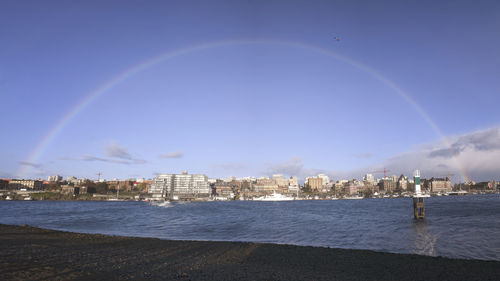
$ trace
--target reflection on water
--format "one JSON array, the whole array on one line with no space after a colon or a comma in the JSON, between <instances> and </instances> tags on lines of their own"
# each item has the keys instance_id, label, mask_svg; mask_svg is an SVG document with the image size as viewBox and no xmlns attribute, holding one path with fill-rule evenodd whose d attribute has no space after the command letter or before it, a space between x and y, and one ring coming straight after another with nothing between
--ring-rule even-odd
<instances>
[{"instance_id":1,"label":"reflection on water","mask_svg":"<svg viewBox=\"0 0 500 281\"><path fill-rule=\"evenodd\" d=\"M148 203L150 204L150 205L158 207L164 207L166 208L175 206L170 202L168 201L153 201Z\"/></svg>"},{"instance_id":2,"label":"reflection on water","mask_svg":"<svg viewBox=\"0 0 500 281\"><path fill-rule=\"evenodd\" d=\"M412 228L414 232L415 236L412 251L412 253L424 255L436 256L436 250L435 246L437 241L437 235L431 233L429 227L428 223L424 220L423 221L419 220L415 220Z\"/></svg>"}]
</instances>

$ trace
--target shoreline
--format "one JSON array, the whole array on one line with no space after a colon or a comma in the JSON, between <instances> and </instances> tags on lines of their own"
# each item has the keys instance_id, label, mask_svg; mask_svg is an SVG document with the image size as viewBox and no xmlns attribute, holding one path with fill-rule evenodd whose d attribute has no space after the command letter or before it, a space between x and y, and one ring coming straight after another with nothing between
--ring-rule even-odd
<instances>
[{"instance_id":1,"label":"shoreline","mask_svg":"<svg viewBox=\"0 0 500 281\"><path fill-rule=\"evenodd\" d=\"M171 202L219 202L242 201L273 201L271 202L280 201L322 201L339 200L368 199L411 199L413 196L402 195L398 195L371 197L352 196L342 197L329 197L323 198L299 197L292 200L265 200L243 199L244 200L228 199L200 198L189 200L172 200L164 199L154 200L150 198L143 198L137 199L125 196L115 199L114 195L108 194L104 195L100 194L96 196L89 196L85 195L71 196L66 194L52 193L50 197L46 198L37 196L40 194L47 193L45 192L32 192L28 193L21 193L24 195L17 195L12 198L7 199L3 196L0 196L0 201L56 201L69 202L80 201L103 202L140 202L144 201L151 202L162 202L166 201ZM444 195L430 194L430 197L461 197L466 196L489 195L500 194L497 192L490 192L486 193L451 194Z\"/></svg>"},{"instance_id":2,"label":"shoreline","mask_svg":"<svg viewBox=\"0 0 500 281\"><path fill-rule=\"evenodd\" d=\"M61 280L84 279L147 279L188 280L496 280L500 279L500 261L474 260L379 252L375 251L243 242L188 241L87 234L59 231L28 226L0 225L0 278L4 280L22 280L57 279Z\"/></svg>"}]
</instances>

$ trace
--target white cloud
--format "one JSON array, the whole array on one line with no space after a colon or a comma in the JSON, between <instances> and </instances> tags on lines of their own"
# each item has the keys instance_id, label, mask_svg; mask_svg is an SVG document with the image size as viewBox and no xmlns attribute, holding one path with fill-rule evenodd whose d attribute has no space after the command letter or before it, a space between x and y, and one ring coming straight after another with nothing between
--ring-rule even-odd
<instances>
[{"instance_id":1,"label":"white cloud","mask_svg":"<svg viewBox=\"0 0 500 281\"><path fill-rule=\"evenodd\" d=\"M414 151L399 155L385 161L384 166L393 168L403 173L408 173L417 168L421 170L423 177L441 176L445 176L449 174L454 174L457 181L462 181L461 174L464 173L473 180L479 181L496 179L500 178L500 128L489 129L473 132L459 136L452 137L448 139L449 147L441 142L437 142L425 145Z\"/></svg>"},{"instance_id":2,"label":"white cloud","mask_svg":"<svg viewBox=\"0 0 500 281\"><path fill-rule=\"evenodd\" d=\"M166 153L159 155L159 158L180 158L184 157L184 153L181 151L178 151L174 152Z\"/></svg>"},{"instance_id":3,"label":"white cloud","mask_svg":"<svg viewBox=\"0 0 500 281\"><path fill-rule=\"evenodd\" d=\"M462 176L463 172L469 179L477 181L500 180L500 127L485 130L477 131L462 135L448 138L449 147L440 141L425 144L405 153L400 154L385 160L376 165L362 167L350 170L332 170L305 168L301 158L293 158L285 162L268 164L266 174L273 173L279 173L287 175L296 175L301 178L322 173L327 174L335 180L359 178L371 171L387 169L391 170L390 174L412 176L414 170L419 169L423 177L427 178L434 177L443 177L453 174L453 182L460 182L464 180ZM382 174L374 176L382 177Z\"/></svg>"},{"instance_id":4,"label":"white cloud","mask_svg":"<svg viewBox=\"0 0 500 281\"><path fill-rule=\"evenodd\" d=\"M115 142L112 142L110 145L104 148L106 156L123 159L132 160L132 157L128 152L126 148L122 146Z\"/></svg>"},{"instance_id":5,"label":"white cloud","mask_svg":"<svg viewBox=\"0 0 500 281\"><path fill-rule=\"evenodd\" d=\"M450 145L450 147L439 148L430 152L428 157L435 157L450 158L453 156L458 156L463 152L467 150L482 151L495 151L500 149L500 131L498 127L491 129L480 131L475 132L461 136L455 138Z\"/></svg>"},{"instance_id":6,"label":"white cloud","mask_svg":"<svg viewBox=\"0 0 500 281\"><path fill-rule=\"evenodd\" d=\"M135 164L143 164L148 162L146 160L138 159L123 160L119 159L113 159L100 157L89 155L85 155L79 158L68 157L64 156L65 157L60 157L59 160L70 161L85 161L94 162L92 161L111 163L122 164L126 165Z\"/></svg>"},{"instance_id":7,"label":"white cloud","mask_svg":"<svg viewBox=\"0 0 500 281\"><path fill-rule=\"evenodd\" d=\"M18 161L17 163L21 165L28 166L36 168L39 168L43 165L35 163L26 161Z\"/></svg>"}]
</instances>

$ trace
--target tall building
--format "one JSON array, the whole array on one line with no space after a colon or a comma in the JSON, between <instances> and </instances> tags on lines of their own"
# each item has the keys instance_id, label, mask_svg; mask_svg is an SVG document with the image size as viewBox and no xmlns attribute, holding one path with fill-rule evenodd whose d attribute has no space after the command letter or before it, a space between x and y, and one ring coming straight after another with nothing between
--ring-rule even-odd
<instances>
[{"instance_id":1,"label":"tall building","mask_svg":"<svg viewBox=\"0 0 500 281\"><path fill-rule=\"evenodd\" d=\"M397 187L399 190L406 191L408 186L408 180L406 176L402 175L398 178Z\"/></svg>"},{"instance_id":2,"label":"tall building","mask_svg":"<svg viewBox=\"0 0 500 281\"><path fill-rule=\"evenodd\" d=\"M171 199L176 197L180 199L200 197L208 197L211 193L210 187L208 181L208 176L201 174L188 174L186 171L181 174L160 174L155 177L151 186L148 191L152 196L154 198L167 198Z\"/></svg>"},{"instance_id":3,"label":"tall building","mask_svg":"<svg viewBox=\"0 0 500 281\"><path fill-rule=\"evenodd\" d=\"M371 174L367 174L363 177L363 181L364 181L370 184L374 184L375 183L375 179L373 175Z\"/></svg>"},{"instance_id":4,"label":"tall building","mask_svg":"<svg viewBox=\"0 0 500 281\"><path fill-rule=\"evenodd\" d=\"M308 178L308 183L311 190L320 191L323 189L323 179L318 177Z\"/></svg>"},{"instance_id":5,"label":"tall building","mask_svg":"<svg viewBox=\"0 0 500 281\"><path fill-rule=\"evenodd\" d=\"M328 185L330 181L329 177L327 175L323 174L318 174L318 176L317 177L322 179L322 186L324 187Z\"/></svg>"},{"instance_id":6,"label":"tall building","mask_svg":"<svg viewBox=\"0 0 500 281\"><path fill-rule=\"evenodd\" d=\"M48 181L53 182L57 182L62 181L63 177L59 175L52 175L54 176L49 176L48 179Z\"/></svg>"},{"instance_id":7,"label":"tall building","mask_svg":"<svg viewBox=\"0 0 500 281\"><path fill-rule=\"evenodd\" d=\"M393 181L392 177L388 177L381 180L378 185L379 185L379 189L384 191L387 192L393 192L396 188L396 182Z\"/></svg>"}]
</instances>

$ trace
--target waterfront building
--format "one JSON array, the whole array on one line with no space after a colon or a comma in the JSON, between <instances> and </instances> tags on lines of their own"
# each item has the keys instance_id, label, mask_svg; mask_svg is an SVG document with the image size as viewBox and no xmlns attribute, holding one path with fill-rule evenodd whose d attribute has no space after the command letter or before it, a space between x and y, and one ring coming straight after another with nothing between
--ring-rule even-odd
<instances>
[{"instance_id":1,"label":"waterfront building","mask_svg":"<svg viewBox=\"0 0 500 281\"><path fill-rule=\"evenodd\" d=\"M7 180L0 179L0 190L4 190L8 189L9 181Z\"/></svg>"},{"instance_id":2,"label":"waterfront building","mask_svg":"<svg viewBox=\"0 0 500 281\"><path fill-rule=\"evenodd\" d=\"M440 193L451 192L452 190L452 186L451 182L449 178L431 178L427 183L429 188L431 192L435 193L442 192Z\"/></svg>"},{"instance_id":3,"label":"waterfront building","mask_svg":"<svg viewBox=\"0 0 500 281\"><path fill-rule=\"evenodd\" d=\"M202 174L188 174L186 171L181 174L160 174L155 177L148 191L153 198L172 198L187 199L194 198L209 197L211 193L207 176Z\"/></svg>"},{"instance_id":4,"label":"waterfront building","mask_svg":"<svg viewBox=\"0 0 500 281\"><path fill-rule=\"evenodd\" d=\"M288 187L288 192L296 193L299 192L300 189L298 184L290 184Z\"/></svg>"},{"instance_id":5,"label":"waterfront building","mask_svg":"<svg viewBox=\"0 0 500 281\"><path fill-rule=\"evenodd\" d=\"M17 190L21 189L32 190L41 190L43 186L43 182L39 180L34 180L16 179L12 179L9 183L9 189L13 189Z\"/></svg>"},{"instance_id":6,"label":"waterfront building","mask_svg":"<svg viewBox=\"0 0 500 281\"><path fill-rule=\"evenodd\" d=\"M308 184L311 190L314 191L322 191L323 187L323 179L319 177L312 177L308 179Z\"/></svg>"},{"instance_id":7,"label":"waterfront building","mask_svg":"<svg viewBox=\"0 0 500 281\"><path fill-rule=\"evenodd\" d=\"M294 177L290 177L289 182L288 188L288 192L298 193L296 192L298 192L300 188L299 187L298 180L297 176L292 176Z\"/></svg>"},{"instance_id":8,"label":"waterfront building","mask_svg":"<svg viewBox=\"0 0 500 281\"><path fill-rule=\"evenodd\" d=\"M279 187L288 187L290 183L289 179L283 178L285 177L281 174L276 174L272 175L272 178Z\"/></svg>"},{"instance_id":9,"label":"waterfront building","mask_svg":"<svg viewBox=\"0 0 500 281\"><path fill-rule=\"evenodd\" d=\"M387 177L389 178L385 178L379 182L379 189L384 191L387 192L393 192L396 188L396 182L393 181L392 177Z\"/></svg>"},{"instance_id":10,"label":"waterfront building","mask_svg":"<svg viewBox=\"0 0 500 281\"><path fill-rule=\"evenodd\" d=\"M122 181L118 180L112 180L110 181L106 181L110 189L114 189L122 191L131 191L134 186L135 186L135 182L134 181L126 180Z\"/></svg>"},{"instance_id":11,"label":"waterfront building","mask_svg":"<svg viewBox=\"0 0 500 281\"><path fill-rule=\"evenodd\" d=\"M357 195L364 187L364 185L358 181L356 180L355 180L348 182L344 187L344 192L349 195Z\"/></svg>"},{"instance_id":12,"label":"waterfront building","mask_svg":"<svg viewBox=\"0 0 500 281\"><path fill-rule=\"evenodd\" d=\"M259 178L255 184L253 186L255 192L262 193L271 193L279 191L279 186L277 185L275 180L267 178Z\"/></svg>"},{"instance_id":13,"label":"waterfront building","mask_svg":"<svg viewBox=\"0 0 500 281\"><path fill-rule=\"evenodd\" d=\"M68 185L62 185L61 188L61 193L63 194L74 195L78 195L80 189L81 188Z\"/></svg>"},{"instance_id":14,"label":"waterfront building","mask_svg":"<svg viewBox=\"0 0 500 281\"><path fill-rule=\"evenodd\" d=\"M327 175L323 174L318 174L317 177L322 179L322 187L324 187L328 186L328 185L330 181L329 177Z\"/></svg>"},{"instance_id":15,"label":"waterfront building","mask_svg":"<svg viewBox=\"0 0 500 281\"><path fill-rule=\"evenodd\" d=\"M235 187L233 183L224 182L222 181L223 182L218 182L214 184L215 194L217 196L225 197L229 199L230 199L234 198L234 194L233 189L234 191Z\"/></svg>"},{"instance_id":16,"label":"waterfront building","mask_svg":"<svg viewBox=\"0 0 500 281\"><path fill-rule=\"evenodd\" d=\"M398 180L397 183L397 188L402 191L406 191L408 188L408 178L406 177L407 176L401 175Z\"/></svg>"}]
</instances>

